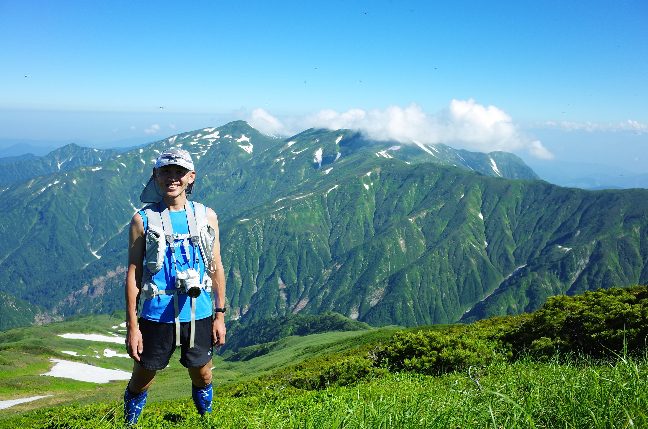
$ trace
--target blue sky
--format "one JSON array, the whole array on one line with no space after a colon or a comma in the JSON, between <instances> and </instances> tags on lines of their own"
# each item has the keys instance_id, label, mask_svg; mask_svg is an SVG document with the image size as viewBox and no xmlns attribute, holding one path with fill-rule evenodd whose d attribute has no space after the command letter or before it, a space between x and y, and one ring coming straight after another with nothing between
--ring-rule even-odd
<instances>
[{"instance_id":1,"label":"blue sky","mask_svg":"<svg viewBox=\"0 0 648 429\"><path fill-rule=\"evenodd\" d=\"M289 134L311 126L352 126L379 137L440 142L473 150L509 150L531 158L609 163L648 174L643 164L648 158L648 3L641 1L536 1L460 1L450 2L405 0L274 2L248 1L113 1L109 2L0 0L0 138L55 140L81 139L96 144L134 137L160 139L173 134L243 118L265 132Z\"/></svg>"}]
</instances>

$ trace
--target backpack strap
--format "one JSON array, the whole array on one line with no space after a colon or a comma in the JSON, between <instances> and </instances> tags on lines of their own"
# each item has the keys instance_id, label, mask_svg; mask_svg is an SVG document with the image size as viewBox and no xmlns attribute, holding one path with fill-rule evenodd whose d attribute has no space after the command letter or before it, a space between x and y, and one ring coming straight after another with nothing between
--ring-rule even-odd
<instances>
[{"instance_id":1,"label":"backpack strap","mask_svg":"<svg viewBox=\"0 0 648 429\"><path fill-rule=\"evenodd\" d=\"M205 271L204 275L209 277L212 271L213 255L213 249L215 238L215 232L209 223L207 216L206 207L202 204L197 202L193 202L195 215L194 217L195 233L191 230L191 223L189 223L190 233L192 236L192 243L195 236L198 243L194 242L200 251L205 267ZM211 278L209 278L210 292L212 303L212 313L214 316L216 307L215 294L211 286Z\"/></svg>"}]
</instances>

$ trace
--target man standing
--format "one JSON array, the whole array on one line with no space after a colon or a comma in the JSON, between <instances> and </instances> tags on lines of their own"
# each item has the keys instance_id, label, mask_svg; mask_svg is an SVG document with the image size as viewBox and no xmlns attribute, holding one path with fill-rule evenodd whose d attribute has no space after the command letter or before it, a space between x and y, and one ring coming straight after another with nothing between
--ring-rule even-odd
<instances>
[{"instance_id":1,"label":"man standing","mask_svg":"<svg viewBox=\"0 0 648 429\"><path fill-rule=\"evenodd\" d=\"M134 360L133 372L124 396L124 413L127 424L136 423L146 401L147 393L157 371L166 367L177 346L181 348L181 362L188 370L192 383L192 397L200 415L211 412L212 391L211 372L213 346L224 345L226 332L224 323L225 301L225 281L220 252L217 215L212 210L198 203L188 201L187 196L193 189L195 174L192 158L187 151L173 147L162 152L157 159L152 176L139 199L150 204L133 216L130 226L128 268L126 283L127 338L126 345L128 353ZM139 321L136 315L140 306Z\"/></svg>"}]
</instances>

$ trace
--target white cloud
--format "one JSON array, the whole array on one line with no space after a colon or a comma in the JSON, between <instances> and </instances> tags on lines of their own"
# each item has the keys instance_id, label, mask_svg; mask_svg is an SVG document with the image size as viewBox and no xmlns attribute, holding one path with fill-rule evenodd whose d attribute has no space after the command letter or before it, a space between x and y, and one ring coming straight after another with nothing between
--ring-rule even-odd
<instances>
[{"instance_id":1,"label":"white cloud","mask_svg":"<svg viewBox=\"0 0 648 429\"><path fill-rule=\"evenodd\" d=\"M247 122L253 127L262 132L266 134L283 135L285 130L285 126L276 118L271 115L263 109L259 108L253 110L250 117Z\"/></svg>"},{"instance_id":2,"label":"white cloud","mask_svg":"<svg viewBox=\"0 0 648 429\"><path fill-rule=\"evenodd\" d=\"M415 141L428 144L443 143L456 148L462 148L478 152L506 151L510 152L524 149L536 157L549 159L554 157L540 142L517 130L510 116L495 106L483 106L471 100L452 100L447 110L433 114L425 113L419 104L413 103L405 108L390 106L383 110L375 109L367 111L360 109L351 109L341 114L333 110L322 110L300 120L288 119L283 123L262 109L256 109L248 122L261 132L276 134L295 134L307 128L348 129L360 131L369 138L382 141L395 140L405 144Z\"/></svg>"},{"instance_id":3,"label":"white cloud","mask_svg":"<svg viewBox=\"0 0 648 429\"><path fill-rule=\"evenodd\" d=\"M621 122L617 124L610 123L608 124L599 124L591 122L583 122L585 123L563 121L558 124L554 122L546 122L540 125L546 128L559 129L567 131L608 132L629 131L644 132L648 132L648 125L631 120L627 120L626 122Z\"/></svg>"},{"instance_id":4,"label":"white cloud","mask_svg":"<svg viewBox=\"0 0 648 429\"><path fill-rule=\"evenodd\" d=\"M619 130L643 131L648 131L648 125L639 123L635 121L628 120L627 122L623 122L618 125Z\"/></svg>"},{"instance_id":5,"label":"white cloud","mask_svg":"<svg viewBox=\"0 0 648 429\"><path fill-rule=\"evenodd\" d=\"M171 129L175 129L177 127L173 124L169 124L169 126Z\"/></svg>"},{"instance_id":6,"label":"white cloud","mask_svg":"<svg viewBox=\"0 0 648 429\"><path fill-rule=\"evenodd\" d=\"M155 124L150 127L152 128L146 129L144 131L145 133L150 134L154 134L158 131L160 130L160 126L156 124Z\"/></svg>"}]
</instances>

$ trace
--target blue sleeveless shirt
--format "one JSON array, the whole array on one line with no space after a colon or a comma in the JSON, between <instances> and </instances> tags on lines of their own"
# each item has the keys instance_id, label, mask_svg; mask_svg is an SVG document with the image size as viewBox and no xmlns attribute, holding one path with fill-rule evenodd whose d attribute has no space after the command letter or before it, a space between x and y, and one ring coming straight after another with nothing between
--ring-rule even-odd
<instances>
[{"instance_id":1,"label":"blue sleeveless shirt","mask_svg":"<svg viewBox=\"0 0 648 429\"><path fill-rule=\"evenodd\" d=\"M172 323L176 320L173 299L173 295L158 295L151 300L145 299L143 305L141 317L153 321L167 323ZM186 254L186 249L182 244L184 240L175 240L177 268L181 271L193 268L200 273L201 283L206 275L203 258L197 247L189 245L189 254ZM176 270L174 266L171 249L167 246L163 267L159 272L153 275L152 279L159 290L174 290L176 281ZM198 320L212 316L212 303L210 294L203 289L201 293L196 299L196 312L195 319ZM185 209L180 211L169 211L174 234L188 234L189 231ZM190 298L185 294L178 294L179 314L179 322L191 322L191 305ZM145 232L147 231L148 223L145 213L142 209L139 213L143 220ZM199 267L195 266L195 252L199 252ZM143 270L148 269L144 263Z\"/></svg>"}]
</instances>

